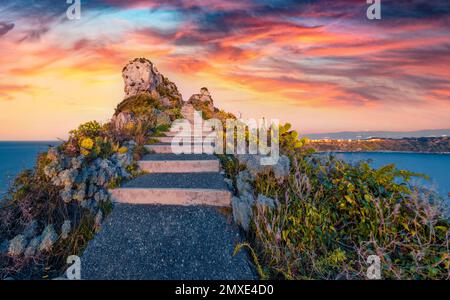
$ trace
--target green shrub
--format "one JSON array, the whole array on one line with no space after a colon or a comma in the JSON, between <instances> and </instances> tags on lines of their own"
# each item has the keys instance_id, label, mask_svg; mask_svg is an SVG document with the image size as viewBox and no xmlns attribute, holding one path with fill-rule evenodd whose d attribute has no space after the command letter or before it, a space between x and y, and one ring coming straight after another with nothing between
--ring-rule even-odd
<instances>
[{"instance_id":1,"label":"green shrub","mask_svg":"<svg viewBox=\"0 0 450 300\"><path fill-rule=\"evenodd\" d=\"M164 108L161 102L157 99L153 98L150 94L146 93L141 93L130 97L124 100L117 106L116 110L115 115L117 115L122 112L132 112L136 116L140 116L145 115L152 112L155 108L161 110L165 109Z\"/></svg>"},{"instance_id":2,"label":"green shrub","mask_svg":"<svg viewBox=\"0 0 450 300\"><path fill-rule=\"evenodd\" d=\"M289 156L292 165L289 178L282 183L277 180L272 172L261 174L252 182L255 197L261 194L274 199L278 206L273 210L257 205L253 208L253 219L248 237L262 278L285 279L365 279L368 266L367 259L370 255L379 255L382 266L382 277L386 279L450 279L450 263L449 246L450 226L447 208L441 197L421 187L412 186L411 180L417 177L428 178L423 175L397 169L393 164L377 169L371 168L368 162L350 164L332 157L313 156L314 151L305 147L309 140L303 139L287 124L280 126L280 153ZM234 156L220 155L221 164L236 190L236 177L244 168Z\"/></svg>"},{"instance_id":3,"label":"green shrub","mask_svg":"<svg viewBox=\"0 0 450 300\"><path fill-rule=\"evenodd\" d=\"M382 277L386 279L448 279L450 262L449 245L450 226L439 198L427 191L412 187L409 183L410 178L419 175L396 169L392 164L379 169L373 169L365 162L354 165L332 158L321 158L305 156L299 156L294 159L291 174L288 181L281 185L270 175L261 176L255 180L254 185L256 192L275 198L281 204L273 211L257 206L254 212L253 230L250 234L260 262L264 267L265 275L274 278L297 279L365 279L367 267L366 259L370 255L377 255L381 258L382 270Z\"/></svg>"}]
</instances>

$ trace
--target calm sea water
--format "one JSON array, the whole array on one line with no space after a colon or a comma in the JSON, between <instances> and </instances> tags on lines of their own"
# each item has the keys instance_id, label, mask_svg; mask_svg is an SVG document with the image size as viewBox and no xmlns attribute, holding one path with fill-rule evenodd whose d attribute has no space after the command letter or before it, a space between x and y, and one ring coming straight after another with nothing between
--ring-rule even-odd
<instances>
[{"instance_id":1,"label":"calm sea water","mask_svg":"<svg viewBox=\"0 0 450 300\"><path fill-rule=\"evenodd\" d=\"M448 194L450 191L450 155L440 154L401 153L361 152L363 153L333 153L333 155L349 162L356 162L362 160L372 160L371 166L378 168L394 162L398 168L428 175L430 177L430 181L419 180L417 183L422 184L434 189L441 194L444 198L448 198Z\"/></svg>"},{"instance_id":2,"label":"calm sea water","mask_svg":"<svg viewBox=\"0 0 450 300\"><path fill-rule=\"evenodd\" d=\"M0 195L5 193L10 183L19 172L23 170L34 166L38 153L46 151L51 144L53 146L59 143L54 141L48 142L0 142Z\"/></svg>"}]
</instances>

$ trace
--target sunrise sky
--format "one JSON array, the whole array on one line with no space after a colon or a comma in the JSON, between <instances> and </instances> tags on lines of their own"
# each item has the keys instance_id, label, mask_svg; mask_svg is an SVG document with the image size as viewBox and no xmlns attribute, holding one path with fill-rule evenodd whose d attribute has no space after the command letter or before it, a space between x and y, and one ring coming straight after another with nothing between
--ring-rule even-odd
<instances>
[{"instance_id":1,"label":"sunrise sky","mask_svg":"<svg viewBox=\"0 0 450 300\"><path fill-rule=\"evenodd\" d=\"M50 140L67 137L67 132L83 122L91 120L107 121L123 97L122 67L134 57L145 57L154 62L159 70L177 84L186 100L204 86L209 88L218 107L236 113L241 112L244 118L265 116L291 122L300 133L314 133L350 130L409 130L450 128L450 5L448 0L422 1L382 1L382 20L371 21L366 18L366 0L317 1L211 0L206 1L188 0L96 0L82 1L81 19L71 21L66 18L67 0L1 0L0 8L0 140Z\"/></svg>"}]
</instances>

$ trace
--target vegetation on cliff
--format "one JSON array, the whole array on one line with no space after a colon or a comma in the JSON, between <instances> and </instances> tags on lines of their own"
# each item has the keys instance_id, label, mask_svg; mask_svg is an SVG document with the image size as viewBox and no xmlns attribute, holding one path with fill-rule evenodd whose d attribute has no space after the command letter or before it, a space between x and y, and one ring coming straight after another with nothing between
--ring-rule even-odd
<instances>
[{"instance_id":1,"label":"vegetation on cliff","mask_svg":"<svg viewBox=\"0 0 450 300\"><path fill-rule=\"evenodd\" d=\"M249 222L247 233L249 243L237 246L237 250L246 247L250 248L262 278L283 279L367 279L367 271L370 264L368 258L372 255L379 256L381 264L381 278L386 279L450 279L450 259L449 248L450 226L447 207L439 196L423 188L410 184L412 178L422 175L398 169L392 164L375 170L365 162L350 164L332 157L317 157L307 138L300 139L297 133L288 124L280 127L280 139L281 153L290 159L290 170L283 178L276 168L259 170L238 156L219 156L236 196L250 203ZM241 205L234 205L233 210L242 226L246 208Z\"/></svg>"},{"instance_id":2,"label":"vegetation on cliff","mask_svg":"<svg viewBox=\"0 0 450 300\"><path fill-rule=\"evenodd\" d=\"M253 208L251 223L248 236L263 278L306 279L364 279L369 265L367 258L371 255L377 255L381 261L381 274L383 279L450 279L450 262L449 247L450 225L448 221L448 211L439 196L409 184L411 178L420 175L396 169L394 165L388 165L379 169L374 169L364 162L353 165L334 158L318 158L302 148L288 154L292 164L289 175L281 182L273 172L260 174L250 182L254 197L268 196L276 205L271 207L257 200ZM235 184L235 190L239 195L240 175L248 167L229 157L226 163L227 174Z\"/></svg>"}]
</instances>

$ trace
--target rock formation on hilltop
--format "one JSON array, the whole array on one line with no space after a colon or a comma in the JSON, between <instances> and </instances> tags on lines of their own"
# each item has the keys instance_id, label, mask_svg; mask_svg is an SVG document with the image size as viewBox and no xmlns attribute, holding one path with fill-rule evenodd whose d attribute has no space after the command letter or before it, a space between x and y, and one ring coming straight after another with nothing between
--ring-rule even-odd
<instances>
[{"instance_id":1,"label":"rock formation on hilltop","mask_svg":"<svg viewBox=\"0 0 450 300\"><path fill-rule=\"evenodd\" d=\"M203 106L212 111L214 111L214 102L209 91L206 87L203 87L200 92L200 94L196 94L192 95L188 101L188 103L193 105L195 107L199 106Z\"/></svg>"},{"instance_id":2,"label":"rock formation on hilltop","mask_svg":"<svg viewBox=\"0 0 450 300\"><path fill-rule=\"evenodd\" d=\"M176 85L161 74L153 64L152 62L144 58L138 58L129 62L123 69L122 74L125 84L125 98L129 98L144 93L148 93L154 99L160 100L163 105L168 108L179 107L182 105L182 97Z\"/></svg>"},{"instance_id":3,"label":"rock formation on hilltop","mask_svg":"<svg viewBox=\"0 0 450 300\"><path fill-rule=\"evenodd\" d=\"M136 58L128 63L123 69L122 74L124 81L125 98L117 107L114 115L111 120L113 127L117 130L121 130L126 126L132 124L137 124L138 120L145 120L150 121L152 118L157 125L163 125L168 124L173 120L181 117L180 110L183 104L182 96L178 90L177 86L159 72L152 62L144 58Z\"/></svg>"}]
</instances>

